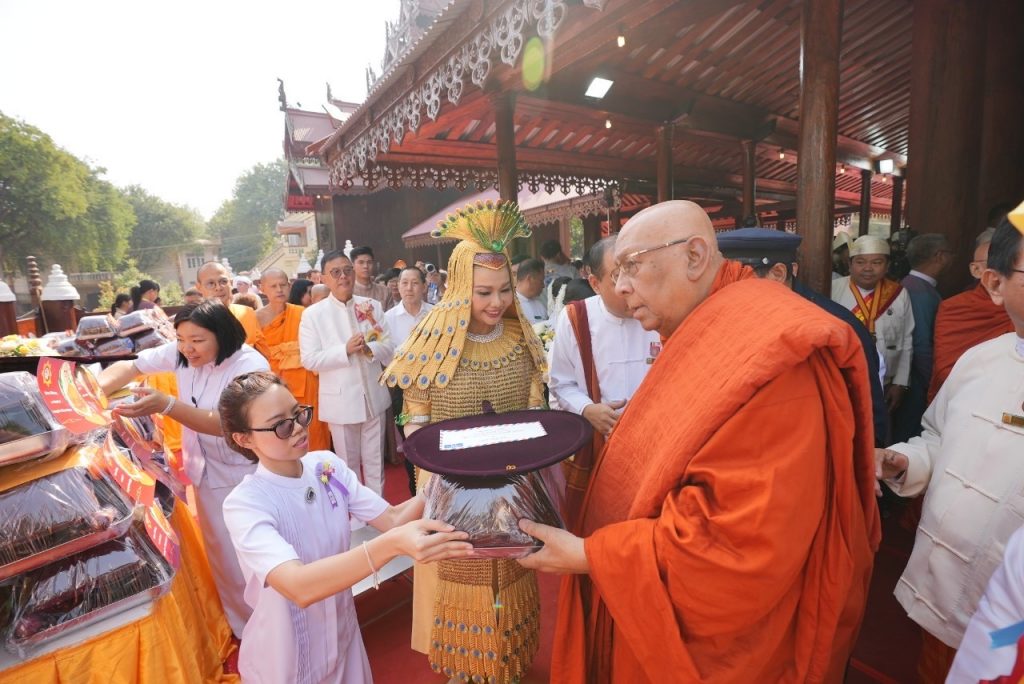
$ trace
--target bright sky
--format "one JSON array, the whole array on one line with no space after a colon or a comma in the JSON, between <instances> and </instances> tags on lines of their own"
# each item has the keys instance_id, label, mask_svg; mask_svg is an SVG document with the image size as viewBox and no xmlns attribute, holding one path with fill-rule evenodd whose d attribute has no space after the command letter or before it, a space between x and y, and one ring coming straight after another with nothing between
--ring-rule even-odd
<instances>
[{"instance_id":1,"label":"bright sky","mask_svg":"<svg viewBox=\"0 0 1024 684\"><path fill-rule=\"evenodd\" d=\"M70 153L108 171L106 178L118 186L137 184L169 202L196 207L207 219L230 196L236 177L256 163L272 161L283 154L284 115L279 110L277 77L283 78L289 105L321 111L329 81L335 98L355 102L365 99L365 67L370 63L379 75L384 48L385 20L397 20L400 0L308 0L285 2L219 0L158 2L152 0L84 2L80 0L0 0L0 112L39 127Z\"/></svg>"}]
</instances>

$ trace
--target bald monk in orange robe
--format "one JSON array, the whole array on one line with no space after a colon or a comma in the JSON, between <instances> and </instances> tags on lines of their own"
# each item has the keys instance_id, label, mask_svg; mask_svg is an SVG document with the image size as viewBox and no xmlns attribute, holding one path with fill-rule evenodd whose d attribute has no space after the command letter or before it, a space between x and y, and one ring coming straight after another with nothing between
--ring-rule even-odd
<instances>
[{"instance_id":1,"label":"bald monk in orange robe","mask_svg":"<svg viewBox=\"0 0 1024 684\"><path fill-rule=\"evenodd\" d=\"M880 532L873 482L873 433L869 385L862 347L853 329L779 284L753 278L751 269L721 259L709 218L697 204L673 200L637 213L620 234L615 249L620 272L616 287L645 329L659 330L665 340L663 351L622 415L592 475L581 518L582 536L524 520L520 527L545 542L544 549L521 561L524 566L568 574L562 584L551 674L552 682L840 682L858 632Z\"/></svg>"},{"instance_id":2,"label":"bald monk in orange robe","mask_svg":"<svg viewBox=\"0 0 1024 684\"><path fill-rule=\"evenodd\" d=\"M263 273L261 283L263 292L268 296L268 304L254 313L262 331L255 346L267 359L273 372L282 378L298 402L314 408L313 418L308 428L308 447L310 451L330 449L331 439L328 425L320 420L317 408L319 382L318 375L304 368L301 363L298 338L300 324L304 307L287 303L290 287L287 275L283 270L269 269Z\"/></svg>"},{"instance_id":3,"label":"bald monk in orange robe","mask_svg":"<svg viewBox=\"0 0 1024 684\"><path fill-rule=\"evenodd\" d=\"M196 286L205 298L219 300L232 312L242 325L246 333L246 344L255 347L261 331L254 310L242 304L234 304L232 300L231 283L230 275L227 270L221 263L214 261L204 263L198 270L196 278Z\"/></svg>"}]
</instances>

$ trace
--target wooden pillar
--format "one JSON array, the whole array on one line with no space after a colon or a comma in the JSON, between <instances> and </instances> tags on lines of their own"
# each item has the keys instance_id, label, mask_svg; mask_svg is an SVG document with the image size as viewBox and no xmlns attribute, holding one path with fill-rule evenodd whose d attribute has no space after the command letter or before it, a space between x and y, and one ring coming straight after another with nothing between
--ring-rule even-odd
<instances>
[{"instance_id":1,"label":"wooden pillar","mask_svg":"<svg viewBox=\"0 0 1024 684\"><path fill-rule=\"evenodd\" d=\"M495 137L497 152L498 185L499 195L502 200L514 202L518 200L518 184L516 160L514 116L515 102L514 93L503 93L492 98L495 114Z\"/></svg>"},{"instance_id":2,"label":"wooden pillar","mask_svg":"<svg viewBox=\"0 0 1024 684\"><path fill-rule=\"evenodd\" d=\"M756 158L756 152L757 142L750 140L744 140L740 142L743 150L743 178L742 201L742 211L741 224L747 217L756 215L755 200Z\"/></svg>"},{"instance_id":3,"label":"wooden pillar","mask_svg":"<svg viewBox=\"0 0 1024 684\"><path fill-rule=\"evenodd\" d=\"M598 215L588 215L583 217L584 247L585 253L589 251L593 245L601 239L601 217Z\"/></svg>"},{"instance_id":4,"label":"wooden pillar","mask_svg":"<svg viewBox=\"0 0 1024 684\"><path fill-rule=\"evenodd\" d=\"M956 291L965 279L973 250L973 239L984 227L978 217L978 192L986 84L986 65L988 13L993 3L968 0L915 0L913 9L908 166L908 173L918 191L908 193L907 216L909 227L920 232L938 232L947 236L955 261L939 278L939 289L946 294ZM1007 77L1020 79L1020 64ZM1019 128L1020 111L1013 115ZM1004 132L992 132L999 137Z\"/></svg>"},{"instance_id":5,"label":"wooden pillar","mask_svg":"<svg viewBox=\"0 0 1024 684\"><path fill-rule=\"evenodd\" d=\"M666 124L656 129L657 152L657 203L673 199L674 195L674 180L673 157L673 124Z\"/></svg>"},{"instance_id":6,"label":"wooden pillar","mask_svg":"<svg viewBox=\"0 0 1024 684\"><path fill-rule=\"evenodd\" d=\"M608 214L609 234L617 234L621 229L621 222L619 210L615 208L610 208Z\"/></svg>"},{"instance_id":7,"label":"wooden pillar","mask_svg":"<svg viewBox=\"0 0 1024 684\"><path fill-rule=\"evenodd\" d=\"M871 182L873 174L872 170L868 169L861 169L860 205L859 210L860 214L859 221L858 235L863 236L868 234L871 209Z\"/></svg>"},{"instance_id":8,"label":"wooden pillar","mask_svg":"<svg viewBox=\"0 0 1024 684\"><path fill-rule=\"evenodd\" d=\"M558 231L558 238L564 253L572 259L572 237L571 226L572 218L569 214L560 218L557 225Z\"/></svg>"},{"instance_id":9,"label":"wooden pillar","mask_svg":"<svg viewBox=\"0 0 1024 684\"><path fill-rule=\"evenodd\" d=\"M892 202L890 232L890 236L901 229L902 221L903 199L904 178L901 176L893 176Z\"/></svg>"},{"instance_id":10,"label":"wooden pillar","mask_svg":"<svg viewBox=\"0 0 1024 684\"><path fill-rule=\"evenodd\" d=\"M839 74L838 70L843 0L802 0L800 47L800 86L797 205L797 231L803 237L806 283L817 292L829 295L831 286L831 245L833 234Z\"/></svg>"}]
</instances>

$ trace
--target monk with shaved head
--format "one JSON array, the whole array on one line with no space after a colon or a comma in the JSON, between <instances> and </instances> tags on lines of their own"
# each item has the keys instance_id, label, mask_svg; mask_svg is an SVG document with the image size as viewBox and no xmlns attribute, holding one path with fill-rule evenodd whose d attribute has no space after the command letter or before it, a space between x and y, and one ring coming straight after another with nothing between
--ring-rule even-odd
<instances>
[{"instance_id":1,"label":"monk with shaved head","mask_svg":"<svg viewBox=\"0 0 1024 684\"><path fill-rule=\"evenodd\" d=\"M257 348L260 331L258 323L253 309L244 305L233 303L232 284L229 272L221 263L214 261L204 263L198 270L196 277L196 285L204 298L219 300L228 308L242 324L246 334L246 343Z\"/></svg>"},{"instance_id":2,"label":"monk with shaved head","mask_svg":"<svg viewBox=\"0 0 1024 684\"><path fill-rule=\"evenodd\" d=\"M261 337L258 348L267 358L272 371L282 378L300 405L308 405L314 408L312 420L307 429L309 451L328 450L330 446L330 433L327 424L320 421L318 407L319 375L302 367L299 345L299 330L304 307L288 303L291 286L287 275L282 269L272 268L263 272L261 281L262 291L268 298L267 305L255 312L261 331Z\"/></svg>"},{"instance_id":3,"label":"monk with shaved head","mask_svg":"<svg viewBox=\"0 0 1024 684\"><path fill-rule=\"evenodd\" d=\"M852 328L779 283L755 277L750 268L721 257L709 216L695 203L674 200L650 207L631 218L616 240L616 289L642 327L660 332L664 348L617 423L593 471L575 530L566 531L523 520L520 527L545 543L543 549L519 562L528 567L564 574L550 680L562 683L619 682L840 682L859 628L880 530L873 483L873 432L865 352Z\"/></svg>"}]
</instances>

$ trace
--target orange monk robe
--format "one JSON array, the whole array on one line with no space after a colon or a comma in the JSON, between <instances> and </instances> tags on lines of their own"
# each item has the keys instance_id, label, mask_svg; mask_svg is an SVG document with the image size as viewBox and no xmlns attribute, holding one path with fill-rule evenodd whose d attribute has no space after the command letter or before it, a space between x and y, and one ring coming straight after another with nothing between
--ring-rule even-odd
<instances>
[{"instance_id":1,"label":"orange monk robe","mask_svg":"<svg viewBox=\"0 0 1024 684\"><path fill-rule=\"evenodd\" d=\"M676 330L621 417L592 476L581 520L590 575L568 575L563 581L551 674L552 682L839 682L860 627L880 527L875 499L871 400L863 349L851 328L777 283L749 278L751 270L727 261L715 282L713 293Z\"/></svg>"},{"instance_id":2,"label":"orange monk robe","mask_svg":"<svg viewBox=\"0 0 1024 684\"><path fill-rule=\"evenodd\" d=\"M261 339L257 341L257 349L266 356L272 371L283 379L292 393L300 404L306 404L314 407L313 419L308 429L309 437L309 450L328 450L330 446L330 433L327 424L319 420L317 407L319 382L317 374L307 370L301 364L298 338L301 319L304 307L288 303L284 312L273 319L261 332Z\"/></svg>"},{"instance_id":3,"label":"orange monk robe","mask_svg":"<svg viewBox=\"0 0 1024 684\"><path fill-rule=\"evenodd\" d=\"M934 331L934 351L932 376L928 394L929 404L948 376L956 362L969 348L1014 330L1014 326L1004 308L994 303L985 288L979 283L975 288L949 298L941 303L936 316Z\"/></svg>"},{"instance_id":4,"label":"orange monk robe","mask_svg":"<svg viewBox=\"0 0 1024 684\"><path fill-rule=\"evenodd\" d=\"M255 347L261 331L257 318L253 309L245 305L232 303L229 307L230 310L241 323L246 333L246 338L245 343Z\"/></svg>"}]
</instances>

